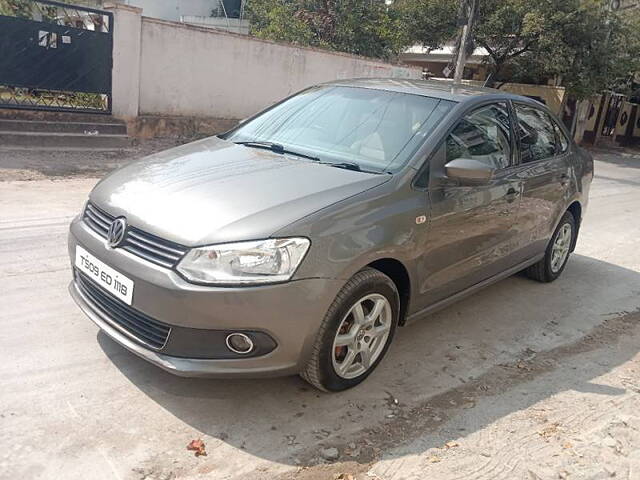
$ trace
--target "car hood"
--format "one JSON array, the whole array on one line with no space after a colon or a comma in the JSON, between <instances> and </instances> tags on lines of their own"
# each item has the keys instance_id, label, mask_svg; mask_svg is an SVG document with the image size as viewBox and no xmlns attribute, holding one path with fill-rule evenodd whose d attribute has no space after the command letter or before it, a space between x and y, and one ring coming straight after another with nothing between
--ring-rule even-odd
<instances>
[{"instance_id":1,"label":"car hood","mask_svg":"<svg viewBox=\"0 0 640 480\"><path fill-rule=\"evenodd\" d=\"M379 175L337 168L294 157L276 154L270 151L244 147L215 137L211 137L152 155L115 171L98 183L90 195L90 201L114 216L125 216L129 224L161 237L184 245L191 246L265 238L293 222L334 203L384 183L389 179L389 175Z\"/></svg>"}]
</instances>

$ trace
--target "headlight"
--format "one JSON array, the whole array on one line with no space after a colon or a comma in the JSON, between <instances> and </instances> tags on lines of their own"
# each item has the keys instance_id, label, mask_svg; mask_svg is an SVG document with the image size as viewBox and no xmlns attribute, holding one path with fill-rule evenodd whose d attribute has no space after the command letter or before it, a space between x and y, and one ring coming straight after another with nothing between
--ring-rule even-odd
<instances>
[{"instance_id":1,"label":"headlight","mask_svg":"<svg viewBox=\"0 0 640 480\"><path fill-rule=\"evenodd\" d=\"M223 244L196 248L190 250L180 262L177 268L180 273L191 282L223 285L244 284L262 284L286 281L291 278L309 248L310 242L307 238L285 238Z\"/></svg>"}]
</instances>

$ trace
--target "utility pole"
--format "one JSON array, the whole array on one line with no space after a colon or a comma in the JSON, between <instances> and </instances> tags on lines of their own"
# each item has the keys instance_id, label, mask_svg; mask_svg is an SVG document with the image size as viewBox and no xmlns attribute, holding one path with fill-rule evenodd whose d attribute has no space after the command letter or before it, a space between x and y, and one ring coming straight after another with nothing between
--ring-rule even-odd
<instances>
[{"instance_id":1,"label":"utility pole","mask_svg":"<svg viewBox=\"0 0 640 480\"><path fill-rule=\"evenodd\" d=\"M475 18L476 6L476 0L461 0L461 8L460 10L461 16L466 18L463 28L460 43L458 48L458 52L454 78L454 83L461 83L464 71L466 60L466 47L470 33L473 27L473 23Z\"/></svg>"}]
</instances>

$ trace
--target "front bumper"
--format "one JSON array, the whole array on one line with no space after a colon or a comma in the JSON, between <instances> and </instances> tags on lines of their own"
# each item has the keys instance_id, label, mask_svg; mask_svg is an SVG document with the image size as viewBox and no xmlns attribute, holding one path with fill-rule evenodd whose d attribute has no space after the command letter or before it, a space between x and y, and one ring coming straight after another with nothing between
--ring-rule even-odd
<instances>
[{"instance_id":1,"label":"front bumper","mask_svg":"<svg viewBox=\"0 0 640 480\"><path fill-rule=\"evenodd\" d=\"M339 281L328 279L307 279L267 286L234 288L206 287L190 284L174 271L154 265L124 250L107 248L103 239L87 227L80 219L72 221L69 238L69 252L71 260L75 258L75 249L78 244L110 266L133 280L135 285L131 308L172 328L167 341L162 348L150 348L99 309L75 279L71 283L69 289L72 297L84 313L115 341L135 354L173 374L191 377L251 377L296 374L306 361L323 317L341 286ZM220 347L220 335L230 331L253 332L273 340L276 346L260 356L246 356L236 355ZM211 338L211 349L207 351L207 338Z\"/></svg>"}]
</instances>

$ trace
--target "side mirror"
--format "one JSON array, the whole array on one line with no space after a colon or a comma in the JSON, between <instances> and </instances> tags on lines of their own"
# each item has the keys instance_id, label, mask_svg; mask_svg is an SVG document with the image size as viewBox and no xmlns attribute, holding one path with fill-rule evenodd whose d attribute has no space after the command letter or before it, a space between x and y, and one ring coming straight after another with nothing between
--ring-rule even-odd
<instances>
[{"instance_id":1,"label":"side mirror","mask_svg":"<svg viewBox=\"0 0 640 480\"><path fill-rule=\"evenodd\" d=\"M488 165L478 160L463 158L458 158L447 163L444 168L445 168L446 177L457 180L463 183L488 183L493 177L495 169Z\"/></svg>"}]
</instances>

